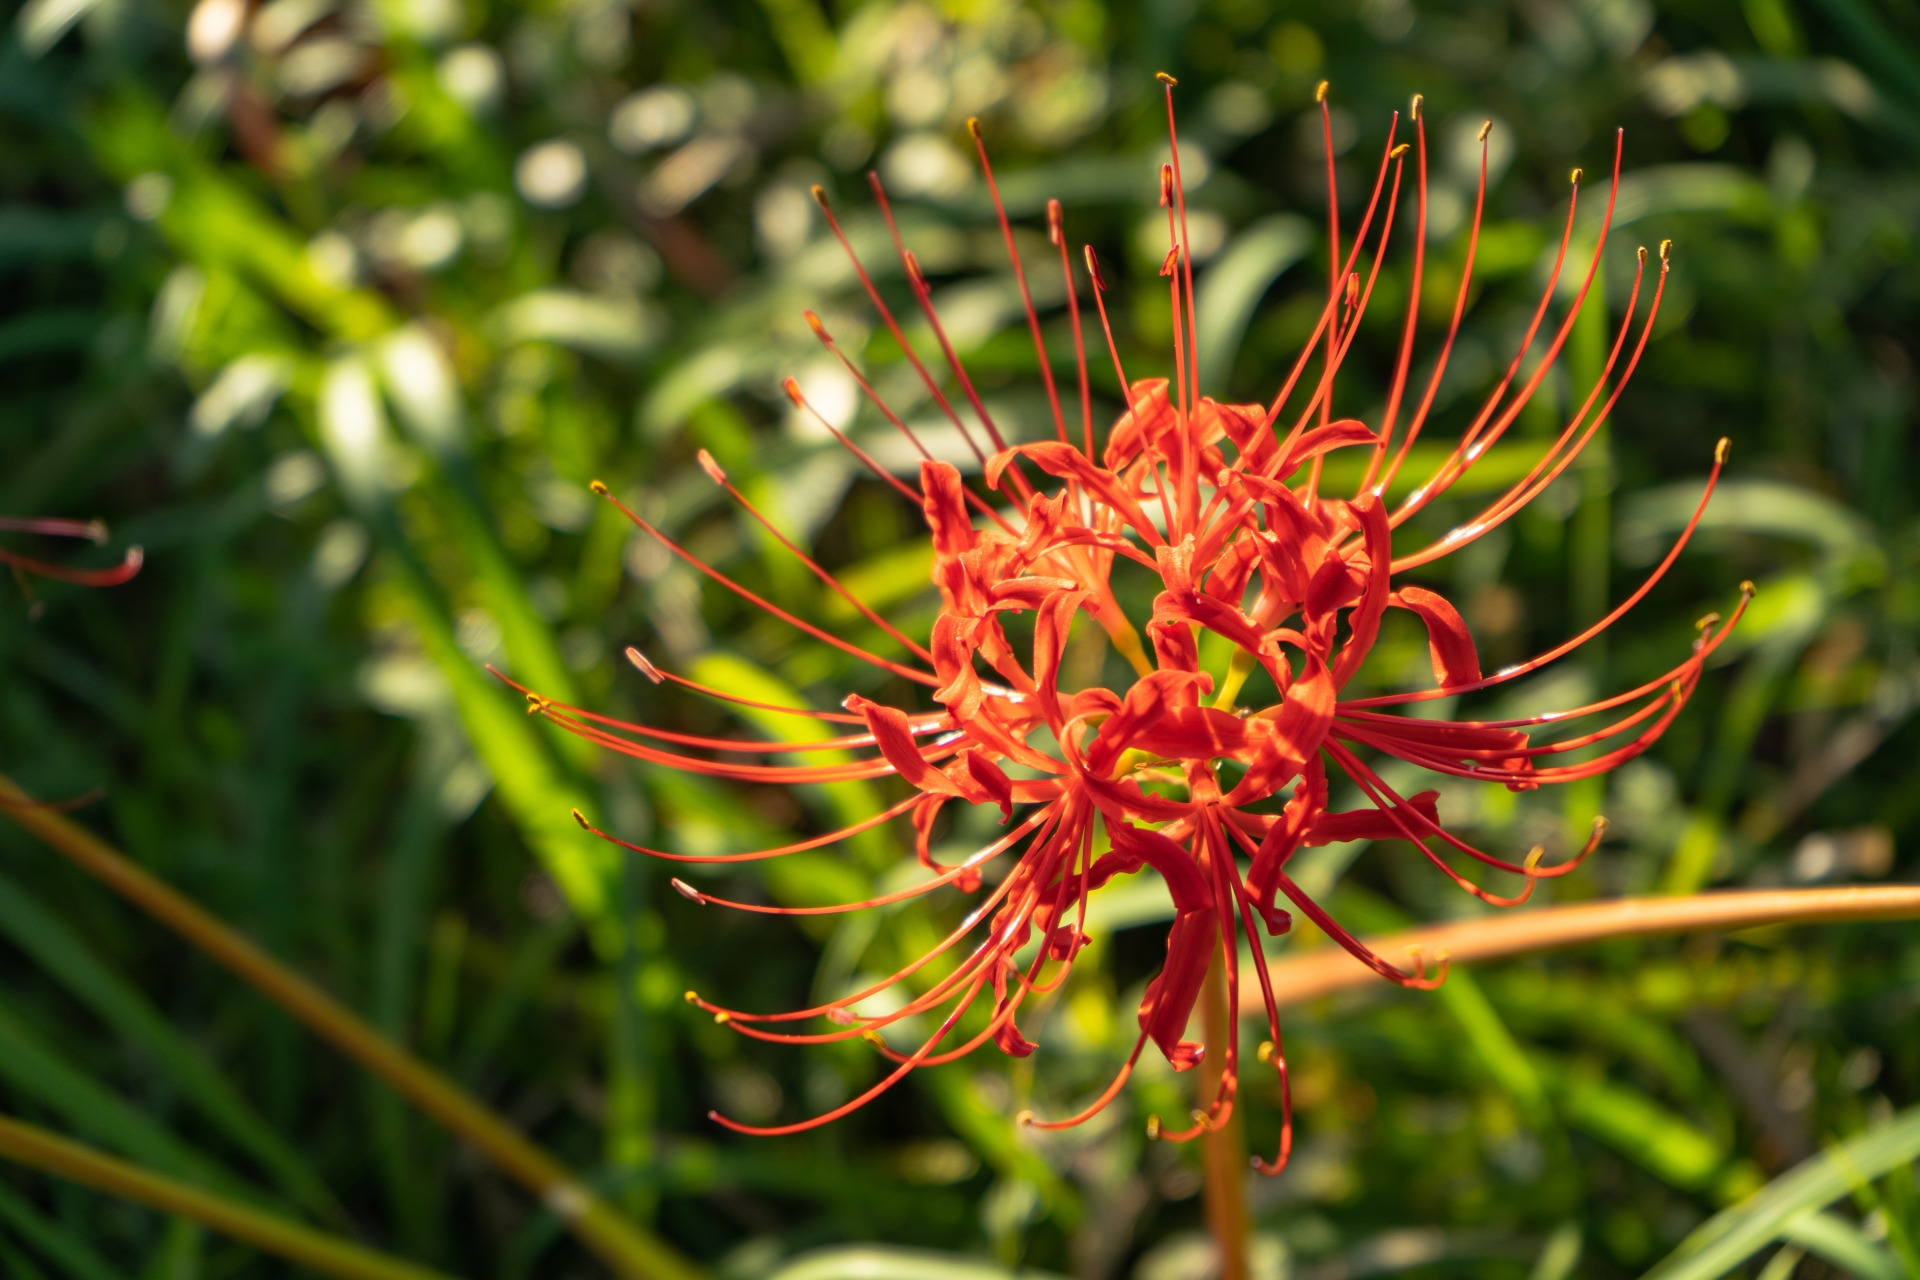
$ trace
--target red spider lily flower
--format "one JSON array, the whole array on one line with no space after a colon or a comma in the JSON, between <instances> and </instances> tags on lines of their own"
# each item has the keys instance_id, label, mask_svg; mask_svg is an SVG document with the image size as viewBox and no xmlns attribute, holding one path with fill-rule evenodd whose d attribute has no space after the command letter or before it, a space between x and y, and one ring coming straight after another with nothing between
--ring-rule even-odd
<instances>
[{"instance_id":1,"label":"red spider lily flower","mask_svg":"<svg viewBox=\"0 0 1920 1280\"><path fill-rule=\"evenodd\" d=\"M1639 602L1675 561L1701 511L1645 583L1606 617L1547 653L1486 676L1463 618L1442 595L1399 578L1500 526L1565 471L1612 409L1649 340L1667 275L1666 244L1641 317L1646 250L1602 373L1550 448L1525 477L1440 541L1396 556L1393 531L1451 488L1508 430L1558 357L1603 260L1605 221L1576 294L1524 381L1523 357L1541 341L1571 242L1581 174L1575 170L1559 251L1519 350L1444 462L1397 507L1385 497L1426 423L1465 309L1485 198L1485 155L1453 314L1423 388L1411 385L1427 221L1425 123L1414 99L1411 143L1396 142L1396 112L1363 217L1344 246L1328 158L1331 287L1314 332L1269 405L1221 405L1199 388L1194 283L1170 78L1165 78L1172 160L1160 173L1175 351L1171 378L1129 380L1107 324L1104 279L1090 247L1084 257L1109 356L1130 403L1096 451L1079 294L1058 201L1048 209L1075 343L1081 428L1074 440L978 126L972 132L1026 310L1052 415L1053 439L1010 445L949 343L919 264L901 241L879 179L870 179L916 303L944 354L950 384L925 369L816 188L820 203L880 318L983 470L985 494L925 449L810 312L812 329L923 458L916 486L892 476L824 419L846 448L925 513L942 607L925 641L904 635L776 531L703 452L707 475L903 651L879 655L782 610L705 564L624 505L632 522L719 584L811 636L926 689L927 708L909 709L850 695L841 712L810 713L846 732L798 747L673 733L529 696L531 710L623 755L719 778L795 784L898 777L910 792L862 824L776 848L707 857L625 846L670 861L714 863L769 858L828 845L902 816L911 820L924 880L868 902L804 908L729 901L673 881L694 902L787 916L852 911L917 897L945 885L980 893L984 865L1006 855L1013 863L941 944L887 979L812 1008L770 1013L730 1009L689 992L687 999L748 1037L797 1045L865 1037L894 1067L861 1095L811 1120L760 1129L713 1115L743 1133L793 1134L852 1112L918 1067L949 1062L990 1041L1010 1056L1033 1052L1019 1020L1027 1001L1064 983L1085 943L1088 896L1112 879L1151 867L1165 880L1175 909L1164 968L1145 990L1133 1051L1110 1085L1073 1117L1025 1121L1046 1129L1079 1124L1112 1102L1149 1040L1177 1072L1222 1054L1220 1082L1188 1130L1154 1134L1182 1141L1225 1123L1235 1102L1240 1052L1237 1029L1215 1046L1184 1039L1209 966L1221 956L1231 1009L1239 1007L1239 942L1244 935L1265 1001L1269 1037L1257 1056L1287 1080L1281 1035L1259 935L1285 934L1295 908L1391 983L1427 988L1444 977L1419 956L1406 970L1367 950L1287 874L1298 849L1354 839L1404 839L1463 889L1496 906L1522 903L1539 880L1568 872L1599 844L1602 823L1572 859L1547 867L1538 848L1517 862L1471 845L1440 825L1432 791L1402 796L1367 761L1385 755L1442 775L1526 789L1598 775L1646 749L1681 710L1737 617L1704 620L1690 653L1662 677L1581 708L1502 722L1414 718L1389 709L1498 687L1578 649ZM1334 417L1333 390L1387 255L1410 153L1415 167L1411 286L1381 422ZM1425 691L1343 700L1391 608L1412 614L1429 635L1435 686ZM1138 675L1125 689L1061 687L1062 654L1080 612L1104 628ZM936 863L928 846L934 820L947 803L996 806L1006 834L955 865ZM1122 610L1109 580L1122 559L1153 575L1160 588L1141 629ZM1350 497L1320 493L1327 457L1360 450L1364 477ZM662 670L631 648L628 656L647 677L745 706L762 706ZM1455 870L1450 853L1519 879L1518 891L1502 896ZM891 1048L879 1032L921 1014L938 1025L910 1052ZM1352 780L1367 803L1355 812L1329 812L1329 770ZM1204 629L1232 645L1224 675L1201 670L1197 637ZM748 763L741 756L833 752L828 764ZM889 988L903 989L889 1013L855 1011ZM1022 652L1004 623L1031 614L1031 642ZM1537 744L1533 732L1577 721L1593 727ZM1277 1173L1291 1146L1289 1117L1275 1158L1254 1165ZM1270 701L1238 706L1256 673ZM1722 440L1706 487L1709 496L1727 453ZM1618 137L1607 214L1619 186Z\"/></svg>"},{"instance_id":2,"label":"red spider lily flower","mask_svg":"<svg viewBox=\"0 0 1920 1280\"><path fill-rule=\"evenodd\" d=\"M142 547L134 546L128 549L119 565L104 569L79 569L54 564L0 548L0 562L21 574L44 577L86 586L102 587L119 585L135 577L143 563L144 555ZM0 531L29 533L44 536L83 539L102 546L107 540L108 535L105 523L57 518L34 518L0 517Z\"/></svg>"}]
</instances>

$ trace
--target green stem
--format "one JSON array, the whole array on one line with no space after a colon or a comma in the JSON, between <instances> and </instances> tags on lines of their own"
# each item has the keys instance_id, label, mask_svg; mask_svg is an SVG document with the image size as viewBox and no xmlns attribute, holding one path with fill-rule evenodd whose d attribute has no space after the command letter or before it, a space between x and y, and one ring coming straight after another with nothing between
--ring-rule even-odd
<instances>
[{"instance_id":1,"label":"green stem","mask_svg":"<svg viewBox=\"0 0 1920 1280\"><path fill-rule=\"evenodd\" d=\"M364 1066L541 1200L580 1240L622 1276L642 1280L697 1280L701 1269L665 1243L631 1223L589 1189L575 1174L464 1090L380 1034L332 998L70 820L39 805L6 776L0 774L0 811L255 987L315 1033Z\"/></svg>"},{"instance_id":2,"label":"green stem","mask_svg":"<svg viewBox=\"0 0 1920 1280\"><path fill-rule=\"evenodd\" d=\"M449 1280L443 1273L385 1255L303 1224L216 1196L206 1191L151 1172L17 1120L0 1116L0 1157L207 1226L240 1241L313 1270L345 1280Z\"/></svg>"}]
</instances>

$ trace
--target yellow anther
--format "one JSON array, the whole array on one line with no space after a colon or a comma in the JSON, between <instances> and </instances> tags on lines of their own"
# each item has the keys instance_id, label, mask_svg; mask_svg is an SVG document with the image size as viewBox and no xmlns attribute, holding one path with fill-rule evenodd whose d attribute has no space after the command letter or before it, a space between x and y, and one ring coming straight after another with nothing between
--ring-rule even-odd
<instances>
[{"instance_id":1,"label":"yellow anther","mask_svg":"<svg viewBox=\"0 0 1920 1280\"><path fill-rule=\"evenodd\" d=\"M1400 159L1411 149L1411 145L1406 143L1402 143L1393 148L1389 156L1394 159Z\"/></svg>"},{"instance_id":2,"label":"yellow anther","mask_svg":"<svg viewBox=\"0 0 1920 1280\"><path fill-rule=\"evenodd\" d=\"M1031 1109L1024 1109L1016 1114L1015 1121L1016 1125L1023 1128L1031 1126L1034 1122L1035 1116Z\"/></svg>"},{"instance_id":3,"label":"yellow anther","mask_svg":"<svg viewBox=\"0 0 1920 1280\"><path fill-rule=\"evenodd\" d=\"M718 1011L713 1014L713 1021L718 1025L725 1025L731 1022L732 1018L731 1014L725 1011Z\"/></svg>"},{"instance_id":4,"label":"yellow anther","mask_svg":"<svg viewBox=\"0 0 1920 1280\"><path fill-rule=\"evenodd\" d=\"M1178 82L1176 78L1168 73L1163 71L1156 73L1156 79L1168 87L1176 86Z\"/></svg>"},{"instance_id":5,"label":"yellow anther","mask_svg":"<svg viewBox=\"0 0 1920 1280\"><path fill-rule=\"evenodd\" d=\"M1717 612L1711 612L1698 620L1695 625L1697 630L1704 631L1718 623L1721 619L1721 615Z\"/></svg>"},{"instance_id":6,"label":"yellow anther","mask_svg":"<svg viewBox=\"0 0 1920 1280\"><path fill-rule=\"evenodd\" d=\"M1743 580L1740 584L1739 588L1742 595L1747 597L1751 597L1756 594L1757 590L1756 585L1750 580Z\"/></svg>"},{"instance_id":7,"label":"yellow anther","mask_svg":"<svg viewBox=\"0 0 1920 1280\"><path fill-rule=\"evenodd\" d=\"M583 829L591 829L589 822L583 813L577 808L573 808L571 811L573 817L577 824Z\"/></svg>"},{"instance_id":8,"label":"yellow anther","mask_svg":"<svg viewBox=\"0 0 1920 1280\"><path fill-rule=\"evenodd\" d=\"M1161 1130L1161 1121L1157 1115L1149 1115L1146 1124L1146 1135L1149 1141L1157 1140L1160 1136Z\"/></svg>"},{"instance_id":9,"label":"yellow anther","mask_svg":"<svg viewBox=\"0 0 1920 1280\"><path fill-rule=\"evenodd\" d=\"M699 998L696 991L689 989L684 994L684 998L688 1004L697 1004Z\"/></svg>"},{"instance_id":10,"label":"yellow anther","mask_svg":"<svg viewBox=\"0 0 1920 1280\"><path fill-rule=\"evenodd\" d=\"M1490 119L1483 122L1476 139L1483 144L1487 141L1494 123Z\"/></svg>"},{"instance_id":11,"label":"yellow anther","mask_svg":"<svg viewBox=\"0 0 1920 1280\"><path fill-rule=\"evenodd\" d=\"M601 481L596 479L590 482L589 487L590 491L599 496L604 497L609 496L609 490L607 485Z\"/></svg>"},{"instance_id":12,"label":"yellow anther","mask_svg":"<svg viewBox=\"0 0 1920 1280\"><path fill-rule=\"evenodd\" d=\"M1324 103L1328 95L1330 84L1328 80L1321 80L1317 85L1315 91L1315 101L1318 103Z\"/></svg>"},{"instance_id":13,"label":"yellow anther","mask_svg":"<svg viewBox=\"0 0 1920 1280\"><path fill-rule=\"evenodd\" d=\"M1416 93L1411 97L1410 112L1410 118L1416 121L1420 119L1420 114L1424 99L1422 94Z\"/></svg>"},{"instance_id":14,"label":"yellow anther","mask_svg":"<svg viewBox=\"0 0 1920 1280\"><path fill-rule=\"evenodd\" d=\"M1084 247L1084 258L1095 288L1105 292L1107 287L1101 272L1097 256L1093 246L1089 244Z\"/></svg>"},{"instance_id":15,"label":"yellow anther","mask_svg":"<svg viewBox=\"0 0 1920 1280\"><path fill-rule=\"evenodd\" d=\"M966 123L970 135L977 141L981 140L982 136L982 130L980 122L977 117L969 117Z\"/></svg>"},{"instance_id":16,"label":"yellow anther","mask_svg":"<svg viewBox=\"0 0 1920 1280\"><path fill-rule=\"evenodd\" d=\"M1263 1040L1256 1049L1256 1060L1262 1063L1269 1063L1273 1060L1275 1047L1271 1040Z\"/></svg>"},{"instance_id":17,"label":"yellow anther","mask_svg":"<svg viewBox=\"0 0 1920 1280\"><path fill-rule=\"evenodd\" d=\"M1672 239L1664 239L1660 242L1659 249L1659 256L1663 262L1668 262L1673 243Z\"/></svg>"},{"instance_id":18,"label":"yellow anther","mask_svg":"<svg viewBox=\"0 0 1920 1280\"><path fill-rule=\"evenodd\" d=\"M1730 451L1731 442L1729 437L1722 437L1717 441L1715 449L1715 462L1724 464Z\"/></svg>"},{"instance_id":19,"label":"yellow anther","mask_svg":"<svg viewBox=\"0 0 1920 1280\"><path fill-rule=\"evenodd\" d=\"M1646 262L1648 254L1647 248L1643 245L1638 247L1636 251L1638 260L1642 265Z\"/></svg>"},{"instance_id":20,"label":"yellow anther","mask_svg":"<svg viewBox=\"0 0 1920 1280\"><path fill-rule=\"evenodd\" d=\"M819 184L813 184L810 188L810 193L817 203L824 209L829 207L828 195L824 187Z\"/></svg>"}]
</instances>

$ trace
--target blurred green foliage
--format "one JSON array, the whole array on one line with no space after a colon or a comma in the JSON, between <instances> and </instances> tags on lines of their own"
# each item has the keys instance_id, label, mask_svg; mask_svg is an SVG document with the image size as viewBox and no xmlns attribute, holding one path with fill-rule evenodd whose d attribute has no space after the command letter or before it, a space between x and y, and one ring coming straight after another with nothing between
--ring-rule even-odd
<instances>
[{"instance_id":1,"label":"blurred green foliage","mask_svg":"<svg viewBox=\"0 0 1920 1280\"><path fill-rule=\"evenodd\" d=\"M1037 217L1051 196L1111 266L1122 349L1135 375L1164 371L1168 318L1153 280L1159 69L1179 74L1210 391L1269 396L1325 298L1322 160L1312 87L1329 78L1344 193L1358 202L1391 113L1423 92L1433 164L1424 358L1458 281L1479 123L1496 122L1479 287L1430 438L1442 439L1509 358L1539 285L1569 166L1604 173L1614 126L1626 127L1626 174L1603 290L1618 316L1638 241L1679 244L1659 331L1602 444L1507 531L1450 560L1443 579L1497 664L1549 645L1629 591L1689 511L1717 436L1734 439L1731 476L1678 572L1600 644L1497 704L1516 715L1657 674L1743 576L1761 584L1753 613L1661 748L1598 785L1526 794L1447 788L1442 813L1496 846L1559 845L1604 810L1614 836L1560 897L1908 875L1920 820L1920 545L1912 438L1920 218L1920 12L1907 0L1306 0L978 1L708 0L28 0L0 43L1 510L104 518L149 555L142 577L108 593L17 580L0 601L2 767L48 798L105 789L84 820L477 1091L718 1276L985 1275L1017 1263L1097 1280L1205 1275L1193 1153L1145 1143L1139 1117L1184 1106L1174 1078L1148 1070L1109 1120L1060 1136L1015 1130L1018 1109L1063 1107L1112 1073L1162 942L1152 888L1110 900L1096 966L1037 1021L1040 1055L932 1069L854 1118L795 1140L731 1140L701 1118L715 1104L751 1120L812 1114L876 1078L864 1046L762 1051L688 1009L686 987L770 1008L893 970L966 909L958 900L800 925L697 908L572 824L576 806L623 836L690 853L750 848L876 811L883 789L739 790L616 762L529 719L486 663L559 700L699 732L793 733L647 684L616 657L631 642L680 671L779 704L829 706L875 679L700 583L586 493L598 477L705 558L785 607L854 638L872 630L728 508L692 462L704 446L775 520L911 632L931 617L917 517L786 406L785 375L891 464L907 462L799 320L812 306L908 418L930 416L806 195L823 183L887 292L903 293L860 173L877 166L983 393L1018 434L1046 431L1033 354L960 124L983 117L1053 342L1067 341ZM1910 1117L1877 1129L1920 1096L1920 947L1895 925L1629 943L1458 973L1437 996L1371 991L1289 1017L1302 1146L1284 1177L1252 1187L1260 1275L1637 1276L1718 1211L1834 1140L1873 1144L1878 1164L1774 1187L1739 1221L1715 1219L1661 1275L1920 1274ZM0 832L0 1094L5 1108L164 1171L473 1277L590 1274L556 1221L250 993L11 828ZM0 1175L0 1263L19 1276L271 1276L276 1263L86 1192L12 1171ZM1308 876L1358 928L1468 911L1401 848L1319 850ZM884 834L726 875L727 894L817 904L888 886L904 845ZM1605 325L1583 326L1540 405L1474 478L1525 462L1602 357ZM1340 401L1377 418L1408 269L1391 259ZM1386 689L1425 681L1421 637L1389 631L1368 677ZM1275 1099L1254 1096L1251 1140L1272 1142ZM1433 532L1470 511L1464 493L1417 526ZM1112 414L1115 383L1094 361L1097 412Z\"/></svg>"}]
</instances>

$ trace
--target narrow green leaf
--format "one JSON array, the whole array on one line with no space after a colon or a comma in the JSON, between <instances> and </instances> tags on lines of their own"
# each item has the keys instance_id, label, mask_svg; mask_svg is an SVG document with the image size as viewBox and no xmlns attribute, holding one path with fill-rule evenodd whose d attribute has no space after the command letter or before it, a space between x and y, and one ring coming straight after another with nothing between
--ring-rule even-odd
<instances>
[{"instance_id":1,"label":"narrow green leaf","mask_svg":"<svg viewBox=\"0 0 1920 1280\"><path fill-rule=\"evenodd\" d=\"M775 1271L767 1280L970 1280L1065 1280L1054 1273L1026 1269L1010 1270L983 1259L923 1250L870 1245L821 1250L807 1255Z\"/></svg>"},{"instance_id":2,"label":"narrow green leaf","mask_svg":"<svg viewBox=\"0 0 1920 1280\"><path fill-rule=\"evenodd\" d=\"M141 1045L209 1121L271 1174L290 1199L326 1217L339 1217L338 1205L305 1157L278 1135L233 1086L186 1038L176 1031L143 994L109 968L65 923L12 881L0 875L0 931L127 1041Z\"/></svg>"},{"instance_id":3,"label":"narrow green leaf","mask_svg":"<svg viewBox=\"0 0 1920 1280\"><path fill-rule=\"evenodd\" d=\"M72 1063L11 1011L0 1005L0 1078L62 1116L74 1129L104 1145L149 1165L203 1185L219 1186L231 1193L244 1185L213 1161Z\"/></svg>"},{"instance_id":4,"label":"narrow green leaf","mask_svg":"<svg viewBox=\"0 0 1920 1280\"><path fill-rule=\"evenodd\" d=\"M165 1212L182 1225L173 1229L162 1248L171 1254L176 1243L197 1264L200 1231L188 1223L208 1227L263 1251L340 1280L446 1280L443 1274L259 1209L235 1199L221 1196L111 1157L18 1120L0 1117L0 1158ZM198 1265L188 1265L183 1274L199 1274Z\"/></svg>"},{"instance_id":5,"label":"narrow green leaf","mask_svg":"<svg viewBox=\"0 0 1920 1280\"><path fill-rule=\"evenodd\" d=\"M1830 1213L1808 1212L1790 1220L1782 1231L1785 1238L1863 1280L1908 1280L1909 1273L1891 1253L1864 1236L1858 1227Z\"/></svg>"},{"instance_id":6,"label":"narrow green leaf","mask_svg":"<svg viewBox=\"0 0 1920 1280\"><path fill-rule=\"evenodd\" d=\"M1648 1273L1644 1280L1717 1280L1769 1243L1785 1235L1789 1224L1803 1214L1832 1203L1854 1187L1920 1157L1920 1108L1909 1108L1887 1124L1871 1129L1800 1164L1739 1204L1715 1216L1684 1240L1674 1253Z\"/></svg>"},{"instance_id":7,"label":"narrow green leaf","mask_svg":"<svg viewBox=\"0 0 1920 1280\"><path fill-rule=\"evenodd\" d=\"M14 1247L4 1236L0 1236L0 1267L4 1267L7 1275L13 1280L47 1280L46 1274L25 1254Z\"/></svg>"},{"instance_id":8,"label":"narrow green leaf","mask_svg":"<svg viewBox=\"0 0 1920 1280\"><path fill-rule=\"evenodd\" d=\"M724 691L761 702L811 711L810 704L790 684L736 654L716 652L702 656L692 667L693 678ZM736 712L772 740L805 744L833 736L837 727L815 719L740 706ZM876 786L864 780L821 784L816 790L827 802L833 818L842 825L852 825L876 814L883 806ZM845 843L871 868L883 867L895 860L895 847L882 828L853 837ZM837 752L809 752L805 760L810 764L850 763L853 758L849 753Z\"/></svg>"},{"instance_id":9,"label":"narrow green leaf","mask_svg":"<svg viewBox=\"0 0 1920 1280\"><path fill-rule=\"evenodd\" d=\"M1242 230L1225 248L1201 279L1196 301L1201 382L1204 387L1217 389L1227 386L1244 333L1258 305L1276 279L1304 256L1316 238L1307 221L1295 215L1281 214L1263 218Z\"/></svg>"},{"instance_id":10,"label":"narrow green leaf","mask_svg":"<svg viewBox=\"0 0 1920 1280\"><path fill-rule=\"evenodd\" d=\"M1640 1091L1599 1074L1570 1069L1552 1072L1555 1099L1567 1121L1608 1145L1673 1186L1695 1191L1709 1189L1720 1175L1729 1154L1719 1142Z\"/></svg>"},{"instance_id":11,"label":"narrow green leaf","mask_svg":"<svg viewBox=\"0 0 1920 1280\"><path fill-rule=\"evenodd\" d=\"M25 1200L4 1186L0 1186L0 1219L44 1259L54 1264L74 1280L125 1280L123 1273L98 1254L90 1244L72 1234L66 1227L47 1218Z\"/></svg>"},{"instance_id":12,"label":"narrow green leaf","mask_svg":"<svg viewBox=\"0 0 1920 1280\"><path fill-rule=\"evenodd\" d=\"M618 954L622 944L619 925L611 916L611 891L620 867L614 847L581 831L569 814L575 808L592 815L598 808L562 771L509 690L475 666L457 643L441 602L417 571L408 571L402 579L425 650L451 684L460 717L473 746L495 779L496 793L574 911L588 924L596 949L607 958Z\"/></svg>"},{"instance_id":13,"label":"narrow green leaf","mask_svg":"<svg viewBox=\"0 0 1920 1280\"><path fill-rule=\"evenodd\" d=\"M1436 992L1438 998L1461 1027L1471 1047L1494 1080L1506 1091L1532 1124L1550 1123L1551 1113L1546 1088L1533 1061L1505 1025L1475 979L1464 970L1452 970Z\"/></svg>"}]
</instances>

